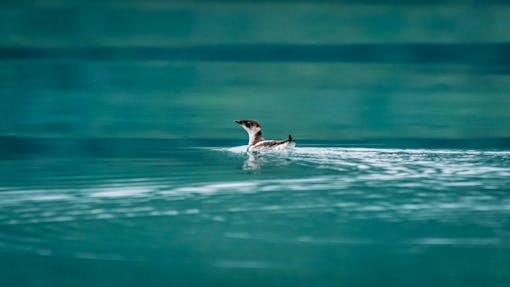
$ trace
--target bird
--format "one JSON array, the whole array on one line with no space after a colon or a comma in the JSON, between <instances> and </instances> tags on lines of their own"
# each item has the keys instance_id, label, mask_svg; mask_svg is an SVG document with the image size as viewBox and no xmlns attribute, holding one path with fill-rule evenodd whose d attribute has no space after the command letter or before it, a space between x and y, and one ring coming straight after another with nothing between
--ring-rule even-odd
<instances>
[{"instance_id":1,"label":"bird","mask_svg":"<svg viewBox=\"0 0 510 287\"><path fill-rule=\"evenodd\" d=\"M248 134L249 138L247 151L250 152L265 151L276 150L280 150L295 146L295 142L290 134L286 140L265 140L262 134L262 129L260 123L255 120L235 120L234 122L240 125Z\"/></svg>"}]
</instances>

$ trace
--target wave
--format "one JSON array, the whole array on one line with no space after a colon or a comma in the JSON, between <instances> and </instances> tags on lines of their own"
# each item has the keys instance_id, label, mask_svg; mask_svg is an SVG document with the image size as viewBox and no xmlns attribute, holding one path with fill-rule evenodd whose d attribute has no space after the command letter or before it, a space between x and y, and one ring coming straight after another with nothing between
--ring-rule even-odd
<instances>
[{"instance_id":1,"label":"wave","mask_svg":"<svg viewBox=\"0 0 510 287\"><path fill-rule=\"evenodd\" d=\"M510 151L470 150L440 149L405 149L383 148L356 148L334 147L298 147L282 152L273 152L255 156L246 153L246 145L226 148L211 148L212 150L225 152L236 156L243 155L247 157L244 166L245 170L255 170L261 168L265 165L286 165L290 163L316 169L326 169L341 172L352 172L354 177L362 177L373 180L380 179L425 178L433 176L448 176L455 175L459 179L477 177L505 177L510 176Z\"/></svg>"},{"instance_id":2,"label":"wave","mask_svg":"<svg viewBox=\"0 0 510 287\"><path fill-rule=\"evenodd\" d=\"M153 177L114 179L80 185L81 177L77 177L75 186L45 188L41 186L16 186L0 185L0 226L6 230L18 230L18 233L0 233L0 251L33 254L44 256L62 255L60 249L46 246L45 241L53 239L54 234L86 234L104 223L130 230L134 224L153 225L147 232L160 237L158 221L167 224L187 222L206 225L235 222L243 226L251 226L256 223L277 221L285 225L291 222L308 222L308 218L321 218L329 224L348 223L363 221L427 223L434 222L447 226L462 224L490 230L503 229L510 218L510 151L398 149L327 147L297 147L286 152L264 153L250 158L245 146L232 147L206 148L209 157L221 162L221 170L206 169L197 173L194 161L189 163L190 170L165 178ZM322 237L304 234L294 234L290 237L239 230L226 230L225 237L229 240L254 240L285 244L331 245L356 245L377 244L369 238ZM507 242L494 237L451 237L418 233L402 238L402 244L429 247L450 245L459 246L508 246ZM112 251L105 242L106 248L95 250L71 250L75 253L65 255L82 259L103 260L138 260L138 255L120 255ZM216 262L216 266L222 268L279 268L256 260L239 263L235 258L224 258ZM237 169L243 163L244 171Z\"/></svg>"},{"instance_id":3,"label":"wave","mask_svg":"<svg viewBox=\"0 0 510 287\"><path fill-rule=\"evenodd\" d=\"M266 168L272 172L265 176L245 176L241 178L219 180L195 179L189 182L166 181L155 178L143 178L124 180L114 180L91 186L62 189L35 189L3 186L0 193L0 207L7 212L0 215L0 225L35 224L49 222L61 222L79 220L99 220L154 216L189 216L198 214L215 216L222 213L259 211L264 212L292 212L299 210L338 208L363 215L374 214L391 217L409 213L413 216L438 218L440 212L453 213L461 211L510 213L510 200L500 194L510 189L510 151L395 149L312 147L298 147L286 152L260 154L255 157L245 152L246 146L209 148L212 152L223 152L245 162L244 169L258 168L263 172ZM261 196L281 192L291 197L299 195L309 199L292 205L270 205L246 206L242 196ZM198 202L206 201L211 197L218 198L221 208L206 210L180 203L187 201ZM325 194L343 197L329 202L316 201ZM291 174L281 174L278 170L291 170ZM226 197L238 203L232 207ZM171 202L165 207L161 207L161 202Z\"/></svg>"}]
</instances>

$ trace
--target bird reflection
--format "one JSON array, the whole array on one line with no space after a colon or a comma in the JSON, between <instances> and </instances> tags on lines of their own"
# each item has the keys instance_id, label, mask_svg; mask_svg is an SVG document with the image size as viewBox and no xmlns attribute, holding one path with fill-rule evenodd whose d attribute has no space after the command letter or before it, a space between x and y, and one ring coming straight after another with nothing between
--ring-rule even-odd
<instances>
[{"instance_id":1,"label":"bird reflection","mask_svg":"<svg viewBox=\"0 0 510 287\"><path fill-rule=\"evenodd\" d=\"M261 169L262 163L261 155L260 154L256 154L249 152L247 154L248 156L243 165L243 170L248 171L256 171Z\"/></svg>"},{"instance_id":2,"label":"bird reflection","mask_svg":"<svg viewBox=\"0 0 510 287\"><path fill-rule=\"evenodd\" d=\"M260 171L264 167L272 167L285 166L289 164L292 160L289 156L290 152L268 152L264 153L252 152L247 152L247 157L243 164L243 170L248 171Z\"/></svg>"}]
</instances>

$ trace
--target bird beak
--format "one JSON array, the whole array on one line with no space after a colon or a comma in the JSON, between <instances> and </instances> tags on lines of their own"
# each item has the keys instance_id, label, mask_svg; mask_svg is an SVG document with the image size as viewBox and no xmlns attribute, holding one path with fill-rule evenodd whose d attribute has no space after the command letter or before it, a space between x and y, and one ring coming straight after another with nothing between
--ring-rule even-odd
<instances>
[{"instance_id":1,"label":"bird beak","mask_svg":"<svg viewBox=\"0 0 510 287\"><path fill-rule=\"evenodd\" d=\"M241 122L242 121L238 120L233 121L238 124L241 124Z\"/></svg>"}]
</instances>

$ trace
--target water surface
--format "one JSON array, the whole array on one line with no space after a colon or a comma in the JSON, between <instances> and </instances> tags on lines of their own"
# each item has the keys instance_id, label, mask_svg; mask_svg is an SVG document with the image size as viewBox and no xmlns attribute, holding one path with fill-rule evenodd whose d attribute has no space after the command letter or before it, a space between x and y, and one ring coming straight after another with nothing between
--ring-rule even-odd
<instances>
[{"instance_id":1,"label":"water surface","mask_svg":"<svg viewBox=\"0 0 510 287\"><path fill-rule=\"evenodd\" d=\"M86 1L42 0L34 1L1 1L0 19L0 286L463 286L508 286L510 271L510 7L506 1L372 1L248 1L242 0L200 1ZM285 153L250 156L245 153L246 134L231 120L250 118L260 120L267 138L286 138L289 133L298 141L297 149Z\"/></svg>"},{"instance_id":2,"label":"water surface","mask_svg":"<svg viewBox=\"0 0 510 287\"><path fill-rule=\"evenodd\" d=\"M19 145L45 147L44 152L21 152L0 162L0 251L2 258L2 284L20 286L49 285L56 286L73 285L80 286L93 281L103 286L138 285L196 284L296 286L371 285L383 280L391 285L426 286L433 284L461 286L503 286L510 280L507 265L510 259L510 151L506 149L401 148L367 143L358 146L310 143L302 142L292 151L251 157L244 152L246 147L231 141L198 141L186 142L162 140L145 141L121 140L86 141L40 140L19 140ZM73 157L62 153L61 149L74 149Z\"/></svg>"}]
</instances>

